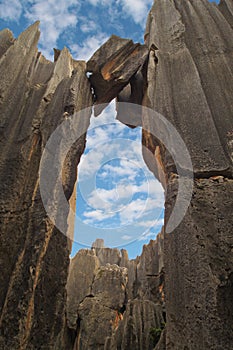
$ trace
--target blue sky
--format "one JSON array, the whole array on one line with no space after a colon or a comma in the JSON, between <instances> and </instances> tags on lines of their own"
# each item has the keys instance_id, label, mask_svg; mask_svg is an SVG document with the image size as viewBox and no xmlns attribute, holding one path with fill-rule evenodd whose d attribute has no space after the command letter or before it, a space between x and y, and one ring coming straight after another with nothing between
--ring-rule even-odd
<instances>
[{"instance_id":1,"label":"blue sky","mask_svg":"<svg viewBox=\"0 0 233 350\"><path fill-rule=\"evenodd\" d=\"M141 252L142 245L155 238L163 223L164 194L161 185L147 168L142 157L141 148L141 128L130 129L115 120L115 106L112 102L99 118L93 118L88 132L86 150L78 168L79 175L77 201L77 219L75 233L75 240L74 251L80 247L80 243L85 246L89 246L97 238L103 238L106 246L126 248L130 257L134 257Z\"/></svg>"},{"instance_id":2,"label":"blue sky","mask_svg":"<svg viewBox=\"0 0 233 350\"><path fill-rule=\"evenodd\" d=\"M31 0L27 1L21 0L0 0L0 10L1 28L10 27L16 36L30 24L39 19L41 22L41 28L40 49L46 57L52 57L52 47L63 48L64 45L70 49L75 58L82 59L87 59L112 33L124 37L129 37L137 41L143 41L143 31L147 14L152 3L152 0L53 0Z\"/></svg>"},{"instance_id":3,"label":"blue sky","mask_svg":"<svg viewBox=\"0 0 233 350\"><path fill-rule=\"evenodd\" d=\"M78 249L90 245L97 238L104 238L107 246L123 247L127 249L131 258L141 253L142 245L146 243L160 231L163 221L163 207L164 197L162 188L158 182L147 169L141 157L141 132L139 128L132 130L115 121L114 103L99 117L92 120L91 129L88 133L86 150L79 167L79 183L77 197L77 216L72 256ZM74 58L87 60L101 44L105 42L111 34L132 39L136 42L143 42L143 38L146 18L153 1L148 0L30 0L0 0L0 30L7 27L11 29L16 37L31 24L39 19L41 23L40 27L41 33L39 48L47 58L53 59L53 47L61 49L65 46L69 48Z\"/></svg>"}]
</instances>

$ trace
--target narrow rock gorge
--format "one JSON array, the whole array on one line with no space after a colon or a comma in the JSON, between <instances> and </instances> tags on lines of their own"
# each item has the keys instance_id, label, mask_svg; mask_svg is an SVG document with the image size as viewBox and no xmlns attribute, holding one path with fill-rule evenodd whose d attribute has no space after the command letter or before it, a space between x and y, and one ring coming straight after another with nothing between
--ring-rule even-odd
<instances>
[{"instance_id":1,"label":"narrow rock gorge","mask_svg":"<svg viewBox=\"0 0 233 350\"><path fill-rule=\"evenodd\" d=\"M15 40L9 29L0 32L0 143L1 147L0 166L0 350L52 349L155 350L180 350L233 349L233 236L232 232L233 156L233 8L231 0L221 0L219 6L206 0L155 0L147 20L144 45L135 44L130 40L112 36L87 62L74 60L66 48L54 51L54 63L45 59L37 48L39 37L39 22L33 24ZM68 235L63 235L46 214L40 191L40 164L46 144L54 130L66 120L70 120L75 113L85 109L80 122L74 128L84 130L68 152L62 168L62 184L67 202L75 202L75 184L77 180L77 166L85 149L86 135L92 112L97 116L112 99L140 105L140 116L129 110L127 115L117 103L117 119L131 127L142 126L143 131L142 142L144 159L148 167L165 187L165 222L163 231L143 249L142 255L130 261L126 251L102 247L104 242L96 241L90 250L82 250L70 261L69 257L72 243L72 223L68 221L69 209L61 217ZM176 128L187 148L192 160L193 172L182 163L177 166L171 150L155 135L166 134L156 119L149 116L148 108L160 113ZM179 192L180 180L188 188L193 177L192 197L181 223L170 232L168 226ZM62 157L62 146L58 144L51 170ZM58 192L59 176L54 184L54 194ZM54 209L61 204L59 196Z\"/></svg>"}]
</instances>

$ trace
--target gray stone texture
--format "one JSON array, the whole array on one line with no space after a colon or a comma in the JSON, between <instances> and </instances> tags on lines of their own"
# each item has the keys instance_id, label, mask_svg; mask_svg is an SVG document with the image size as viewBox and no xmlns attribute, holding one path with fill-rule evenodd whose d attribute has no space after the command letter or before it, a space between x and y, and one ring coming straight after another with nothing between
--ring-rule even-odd
<instances>
[{"instance_id":1,"label":"gray stone texture","mask_svg":"<svg viewBox=\"0 0 233 350\"><path fill-rule=\"evenodd\" d=\"M64 324L65 318L65 302L66 296L65 289L68 273L70 245L67 238L57 230L47 216L41 200L38 175L40 161L45 144L51 134L63 120L65 111L69 115L92 104L92 98L90 85L85 73L85 63L74 61L66 48L61 52L55 63L47 61L37 50L37 43L39 38L38 21L20 35L17 40L13 40L11 33L7 30L0 32L0 74L1 78L0 97L0 150L0 272L0 349L6 350L25 349L53 349ZM63 184L67 198L71 196L76 178L76 167L85 146L85 134L78 141L77 147L69 153L68 159L72 164L72 170L69 166L69 161L65 162ZM90 113L86 117L84 124L89 125ZM65 223L68 217L63 217Z\"/></svg>"},{"instance_id":2,"label":"gray stone texture","mask_svg":"<svg viewBox=\"0 0 233 350\"><path fill-rule=\"evenodd\" d=\"M53 349L113 349L153 349L150 336L151 329L161 327L166 312L166 327L155 349L180 350L231 350L233 342L233 270L232 209L233 188L232 171L233 149L232 87L233 53L233 9L231 0L221 0L219 6L206 0L155 0L149 15L145 35L145 45L135 44L131 41L113 36L99 49L87 63L73 60L68 50L56 50L54 63L47 60L36 50L39 37L38 21L15 39L9 30L0 31L0 150L0 346L0 350ZM42 152L51 134L64 119L95 102L95 116L100 113L99 103L108 104L115 96L120 101L139 103L160 113L170 121L180 134L190 153L194 170L194 188L191 202L182 222L172 233L166 233L166 226L174 205L178 189L177 170L173 160L163 144L154 135L158 127L156 118L151 121L146 112L127 125L140 125L144 128L142 142L150 152L144 152L144 159L149 168L162 183L166 191L165 214L165 228L156 240L144 248L142 255L134 260L129 260L126 251L106 248L98 241L90 251L83 251L71 261L68 278L70 243L54 226L47 216L41 199L38 176ZM77 166L85 147L85 132L71 149L65 161L62 175L63 187L67 200L71 198L77 175ZM88 128L91 110L89 109L81 123ZM124 122L126 116L118 108L118 119ZM68 211L61 219L67 223ZM86 71L93 73L88 81ZM54 196L58 187L55 183ZM94 91L94 102L91 87Z\"/></svg>"},{"instance_id":3,"label":"gray stone texture","mask_svg":"<svg viewBox=\"0 0 233 350\"><path fill-rule=\"evenodd\" d=\"M105 248L103 241L97 240L90 250L80 250L71 261L67 287L67 321L68 329L75 331L72 345L66 347L77 350L97 349L101 350L108 349L133 349L153 349L154 345L151 336L151 330L159 328L164 320L164 294L163 259L160 247L163 241L163 233L158 235L156 242L151 240L149 245L144 245L142 255L133 260L129 260L126 250L119 251L115 248ZM113 257L117 257L118 264L112 264Z\"/></svg>"},{"instance_id":4,"label":"gray stone texture","mask_svg":"<svg viewBox=\"0 0 233 350\"><path fill-rule=\"evenodd\" d=\"M143 154L148 166L161 181L166 189L164 243L165 296L167 322L162 344L155 347L176 350L232 349L233 332L232 323L233 308L232 257L232 210L233 206L232 199L232 149L233 125L232 108L233 104L232 83L233 58L232 1L222 0L219 6L206 0L172 1L156 0L148 17L145 41L150 50L147 76L148 88L143 100L143 104L154 109L166 117L175 127L182 137L190 153L194 169L194 189L192 199L184 219L174 231L168 234L165 229L173 208L178 189L177 170L173 161L161 142L146 131L143 135L143 143L151 152L151 156ZM151 122L145 113L142 122L143 126L153 133L156 129L156 119Z\"/></svg>"}]
</instances>

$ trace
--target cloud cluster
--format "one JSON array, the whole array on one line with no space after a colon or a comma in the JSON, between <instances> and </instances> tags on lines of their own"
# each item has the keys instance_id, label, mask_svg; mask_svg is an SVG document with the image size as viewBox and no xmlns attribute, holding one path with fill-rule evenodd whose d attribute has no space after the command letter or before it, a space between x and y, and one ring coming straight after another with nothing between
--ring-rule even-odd
<instances>
[{"instance_id":1,"label":"cloud cluster","mask_svg":"<svg viewBox=\"0 0 233 350\"><path fill-rule=\"evenodd\" d=\"M23 9L23 7L20 0L12 0L10 4L9 5L9 0L2 0L0 4L0 18L1 18L6 21L18 21L21 16Z\"/></svg>"},{"instance_id":2,"label":"cloud cluster","mask_svg":"<svg viewBox=\"0 0 233 350\"><path fill-rule=\"evenodd\" d=\"M146 17L151 6L153 2L154 1L148 0L121 0L122 8L123 12L127 13L128 15L132 17L135 22L143 27L144 26Z\"/></svg>"},{"instance_id":3,"label":"cloud cluster","mask_svg":"<svg viewBox=\"0 0 233 350\"><path fill-rule=\"evenodd\" d=\"M105 33L99 32L98 34L92 35L88 35L85 40L81 43L83 44L73 44L69 45L71 51L74 58L79 60L83 60L87 61L100 46L108 39L108 35ZM89 31L91 31L89 26L90 25L86 24L80 27L84 28L85 33L87 33L89 27Z\"/></svg>"},{"instance_id":4,"label":"cloud cluster","mask_svg":"<svg viewBox=\"0 0 233 350\"><path fill-rule=\"evenodd\" d=\"M152 0L88 0L89 3L94 6L103 6L112 8L114 6L119 8L121 13L128 17L132 17L132 18L135 22L136 23L142 26L145 24L145 20L149 10L153 2Z\"/></svg>"},{"instance_id":5,"label":"cloud cluster","mask_svg":"<svg viewBox=\"0 0 233 350\"><path fill-rule=\"evenodd\" d=\"M152 4L152 0L50 0L13 0L10 2L6 0L2 0L0 4L0 18L6 21L16 22L20 20L26 24L23 25L28 25L35 21L40 20L41 24L41 30L40 49L45 56L51 59L53 47L57 47L60 39L64 35L64 40L71 50L77 59L88 59L101 44L114 32L124 36L130 36L131 27L127 27L127 32L122 23L122 19L131 18L135 25L144 29L146 19L149 9ZM135 31L135 27L132 31L132 36Z\"/></svg>"},{"instance_id":6,"label":"cloud cluster","mask_svg":"<svg viewBox=\"0 0 233 350\"><path fill-rule=\"evenodd\" d=\"M69 28L71 29L76 27L78 20L77 12L79 9L79 0L34 0L25 10L25 16L31 23L39 19L41 22L40 29L41 27L41 33L40 44L42 47L42 49L46 56L50 56L51 50L54 47L56 47L58 39L63 32Z\"/></svg>"},{"instance_id":7,"label":"cloud cluster","mask_svg":"<svg viewBox=\"0 0 233 350\"><path fill-rule=\"evenodd\" d=\"M148 170L142 157L141 150L141 134L139 130L131 130L120 123L114 120L114 104L111 104L97 119L93 118L92 127L88 133L86 151L79 166L79 190L86 204L85 208L81 214L82 219L85 224L104 228L107 226L117 227L128 226L137 225L141 232L147 232L150 227L157 225L159 216L164 206L164 195L163 190L160 184ZM123 235L131 238L131 234Z\"/></svg>"}]
</instances>

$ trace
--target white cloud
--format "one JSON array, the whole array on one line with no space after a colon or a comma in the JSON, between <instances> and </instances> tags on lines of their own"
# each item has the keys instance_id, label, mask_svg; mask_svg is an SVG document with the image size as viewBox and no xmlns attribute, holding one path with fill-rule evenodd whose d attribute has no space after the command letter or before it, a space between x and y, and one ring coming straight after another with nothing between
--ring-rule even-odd
<instances>
[{"instance_id":1,"label":"white cloud","mask_svg":"<svg viewBox=\"0 0 233 350\"><path fill-rule=\"evenodd\" d=\"M159 210L159 213L163 208L163 204L164 206L163 200L160 198L153 199L151 198L147 198L146 200L139 198L138 198L132 201L119 212L120 220L122 225L126 225L136 223L137 223L138 226L143 218L145 222L145 217L151 223L152 220L157 221L154 217L157 211ZM139 225L143 228L145 226Z\"/></svg>"},{"instance_id":2,"label":"white cloud","mask_svg":"<svg viewBox=\"0 0 233 350\"><path fill-rule=\"evenodd\" d=\"M135 131L139 136L136 141L132 140L132 132L128 134L124 131L129 129L120 123L114 121L114 111L115 107L112 103L105 112L98 118L92 118L92 129L88 132L86 153L82 158L79 168L79 188L83 198L92 209L84 213L84 216L90 225L107 218L112 218L121 225L135 224L146 229L151 222L155 222L154 215L162 210L164 205L164 193L160 184L148 170L142 157L141 148L140 131ZM140 224L143 219L144 223Z\"/></svg>"},{"instance_id":3,"label":"white cloud","mask_svg":"<svg viewBox=\"0 0 233 350\"><path fill-rule=\"evenodd\" d=\"M147 241L149 239L155 239L157 235L157 234L153 232L149 232L145 234L144 234L140 237L139 237L138 241Z\"/></svg>"},{"instance_id":4,"label":"white cloud","mask_svg":"<svg viewBox=\"0 0 233 350\"><path fill-rule=\"evenodd\" d=\"M40 44L44 53L48 56L51 54L51 48L56 47L57 41L62 33L68 28L77 26L78 21L77 10L79 6L79 0L35 0L25 11L25 16L28 20L33 21L40 20L41 24L40 26L41 30Z\"/></svg>"},{"instance_id":5,"label":"white cloud","mask_svg":"<svg viewBox=\"0 0 233 350\"><path fill-rule=\"evenodd\" d=\"M139 165L126 159L120 159L120 163L118 166L106 163L102 168L102 172L100 177L105 178L111 175L112 178L119 178L123 177L127 178L128 181L134 182L136 175L137 177L138 172L141 168Z\"/></svg>"},{"instance_id":6,"label":"white cloud","mask_svg":"<svg viewBox=\"0 0 233 350\"><path fill-rule=\"evenodd\" d=\"M127 214L122 214L122 217L129 215L128 214L127 210L129 210L128 206L132 205L131 203L133 196L137 195L142 203L143 202L145 207L158 208L163 207L164 199L164 193L162 188L158 181L154 179L147 180L143 181L139 178L139 184L132 183L127 173L126 174L126 178L123 178L117 182L112 182L111 177L107 185L111 185L112 189L104 188L100 188L93 186L94 189L90 192L83 191L81 186L81 191L89 206L98 210L109 210L112 212L118 212L126 210ZM133 202L133 206L138 204L137 200ZM106 187L106 182L101 185Z\"/></svg>"},{"instance_id":7,"label":"white cloud","mask_svg":"<svg viewBox=\"0 0 233 350\"><path fill-rule=\"evenodd\" d=\"M18 21L22 16L31 23L37 20L41 20L41 28L40 49L46 57L52 59L52 48L58 46L58 40L62 34L66 34L66 38L65 43L69 44L73 54L79 59L85 60L89 59L92 55L108 38L111 33L108 25L111 25L111 32L114 30L121 33L124 29L120 19L123 18L131 17L136 24L144 27L144 23L153 0L87 0L90 6L90 12L84 12L84 3L79 0L10 0L2 0L0 4L0 18L11 21ZM85 40L77 44L74 42L74 38L78 38L77 27L78 22L80 25L80 30L85 36ZM95 35L85 35L95 32ZM70 29L69 34L67 34L67 29ZM98 10L94 7L98 6Z\"/></svg>"},{"instance_id":8,"label":"white cloud","mask_svg":"<svg viewBox=\"0 0 233 350\"><path fill-rule=\"evenodd\" d=\"M107 6L111 5L111 2L112 4L114 0L87 0L87 2L94 6L100 5L103 6Z\"/></svg>"},{"instance_id":9,"label":"white cloud","mask_svg":"<svg viewBox=\"0 0 233 350\"><path fill-rule=\"evenodd\" d=\"M96 22L95 22L91 20L85 19L83 24L81 24L80 28L83 33L88 33L94 31L96 31L98 27Z\"/></svg>"},{"instance_id":10,"label":"white cloud","mask_svg":"<svg viewBox=\"0 0 233 350\"><path fill-rule=\"evenodd\" d=\"M132 237L133 236L125 235L121 237L123 240L130 240Z\"/></svg>"},{"instance_id":11,"label":"white cloud","mask_svg":"<svg viewBox=\"0 0 233 350\"><path fill-rule=\"evenodd\" d=\"M141 156L141 146L140 141L136 142L131 140L127 143L126 148L123 141L114 143L116 131L117 138L122 131L122 127L118 129L118 124L104 126L104 128L94 128L88 138L87 147L88 153L83 156L79 169L79 187L83 198L89 206L98 211L97 217L104 219L103 212L107 216L118 218L120 225L126 225L130 223L140 222L144 216L144 220L154 219L154 213L163 208L164 204L164 192L160 184L148 170ZM108 142L104 147L99 143ZM95 215L93 212L92 217L94 225ZM115 158L117 161L112 162ZM97 178L99 182L97 186ZM139 226L144 227L144 225Z\"/></svg>"},{"instance_id":12,"label":"white cloud","mask_svg":"<svg viewBox=\"0 0 233 350\"><path fill-rule=\"evenodd\" d=\"M9 1L10 0L2 0L0 4L0 18L2 18L4 20L18 21L22 13L23 8L21 3L20 0L11 0L10 4Z\"/></svg>"},{"instance_id":13,"label":"white cloud","mask_svg":"<svg viewBox=\"0 0 233 350\"><path fill-rule=\"evenodd\" d=\"M90 173L90 170L94 173L98 171L99 168L103 158L103 154L100 152L96 150L93 151L88 153L89 154L84 154L81 159L79 166L79 174L80 172L79 180L80 182L85 181L86 181L86 175L87 177Z\"/></svg>"},{"instance_id":14,"label":"white cloud","mask_svg":"<svg viewBox=\"0 0 233 350\"><path fill-rule=\"evenodd\" d=\"M106 213L102 211L99 211L96 210L92 211L85 211L83 214L84 217L88 219L83 222L87 224L92 224L97 221L98 222L103 220L108 219L114 216L114 213Z\"/></svg>"},{"instance_id":15,"label":"white cloud","mask_svg":"<svg viewBox=\"0 0 233 350\"><path fill-rule=\"evenodd\" d=\"M147 228L154 226L163 225L163 219L159 220L155 218L155 214L160 215L164 205L164 194L159 185L155 187L157 191L148 193L148 188L142 183L138 185L123 182L118 184L114 189L99 188L95 189L90 193L83 197L88 205L95 210L85 212L83 216L87 218L89 223L94 224L95 221L99 221L114 217L122 225L136 224L140 227ZM145 196L141 197L140 192L142 195L143 191ZM157 182L154 178L155 184ZM133 196L137 194L136 198Z\"/></svg>"},{"instance_id":16,"label":"white cloud","mask_svg":"<svg viewBox=\"0 0 233 350\"><path fill-rule=\"evenodd\" d=\"M152 0L121 0L122 7L123 11L127 13L132 17L135 22L136 23L142 25L140 26L144 26L146 18L148 14L148 12L153 2Z\"/></svg>"},{"instance_id":17,"label":"white cloud","mask_svg":"<svg viewBox=\"0 0 233 350\"><path fill-rule=\"evenodd\" d=\"M111 14L117 15L115 14L117 13L119 17L119 15L123 16L132 17L135 23L144 26L149 10L153 3L153 0L114 0L116 1L110 0L87 0L91 5L96 6L104 6L108 9L108 13L112 18Z\"/></svg>"},{"instance_id":18,"label":"white cloud","mask_svg":"<svg viewBox=\"0 0 233 350\"><path fill-rule=\"evenodd\" d=\"M156 220L151 220L143 221L139 222L138 226L146 228L155 227L162 226L164 223L164 219L160 219Z\"/></svg>"},{"instance_id":19,"label":"white cloud","mask_svg":"<svg viewBox=\"0 0 233 350\"><path fill-rule=\"evenodd\" d=\"M148 193L148 196L152 198L158 198L163 199L164 197L164 191L160 182L153 177L153 175L151 175L147 180L143 182L139 185L137 187L134 191Z\"/></svg>"},{"instance_id":20,"label":"white cloud","mask_svg":"<svg viewBox=\"0 0 233 350\"><path fill-rule=\"evenodd\" d=\"M145 208L145 200L139 199L138 197L138 199L131 201L120 213L120 219L122 224L132 223L136 220L138 216L144 212Z\"/></svg>"},{"instance_id":21,"label":"white cloud","mask_svg":"<svg viewBox=\"0 0 233 350\"><path fill-rule=\"evenodd\" d=\"M104 33L99 33L97 34L92 36L88 36L82 44L83 45L76 44L70 45L70 48L73 55L75 59L87 61L100 46L108 39L108 35Z\"/></svg>"}]
</instances>

